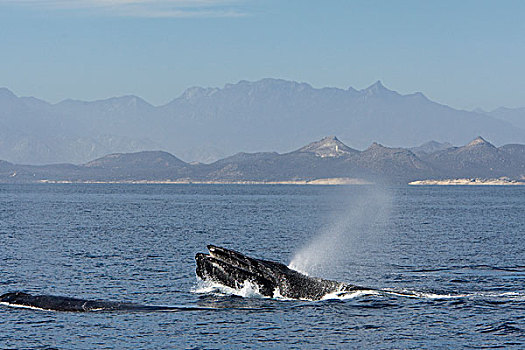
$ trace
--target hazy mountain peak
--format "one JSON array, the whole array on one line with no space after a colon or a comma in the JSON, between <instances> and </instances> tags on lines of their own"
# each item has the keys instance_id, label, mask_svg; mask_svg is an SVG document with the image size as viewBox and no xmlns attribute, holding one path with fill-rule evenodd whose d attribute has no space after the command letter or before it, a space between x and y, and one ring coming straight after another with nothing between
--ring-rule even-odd
<instances>
[{"instance_id":1,"label":"hazy mountain peak","mask_svg":"<svg viewBox=\"0 0 525 350\"><path fill-rule=\"evenodd\" d=\"M383 84L381 81L382 80L377 80L377 81L365 89L365 90L372 91L377 91L388 90Z\"/></svg>"},{"instance_id":2,"label":"hazy mountain peak","mask_svg":"<svg viewBox=\"0 0 525 350\"><path fill-rule=\"evenodd\" d=\"M125 95L123 96L116 97L103 100L95 101L95 103L104 105L108 105L115 109L127 107L137 108L142 106L151 107L153 106L143 99L137 96L133 95Z\"/></svg>"},{"instance_id":3,"label":"hazy mountain peak","mask_svg":"<svg viewBox=\"0 0 525 350\"><path fill-rule=\"evenodd\" d=\"M376 142L374 142L366 149L368 150L381 149L388 148L384 146L383 145Z\"/></svg>"},{"instance_id":4,"label":"hazy mountain peak","mask_svg":"<svg viewBox=\"0 0 525 350\"><path fill-rule=\"evenodd\" d=\"M319 157L338 157L359 152L347 146L343 143L335 136L327 136L320 140L309 144L306 146L298 150L298 152L304 152L313 153Z\"/></svg>"},{"instance_id":5,"label":"hazy mountain peak","mask_svg":"<svg viewBox=\"0 0 525 350\"><path fill-rule=\"evenodd\" d=\"M429 101L429 99L421 92L415 92L415 93L407 95L406 96L422 99Z\"/></svg>"},{"instance_id":6,"label":"hazy mountain peak","mask_svg":"<svg viewBox=\"0 0 525 350\"><path fill-rule=\"evenodd\" d=\"M380 89L387 90L386 88L381 81L382 80L378 80L370 86L369 85L368 89Z\"/></svg>"},{"instance_id":7,"label":"hazy mountain peak","mask_svg":"<svg viewBox=\"0 0 525 350\"><path fill-rule=\"evenodd\" d=\"M16 99L17 97L12 91L4 87L0 87L0 98L4 99Z\"/></svg>"},{"instance_id":8,"label":"hazy mountain peak","mask_svg":"<svg viewBox=\"0 0 525 350\"><path fill-rule=\"evenodd\" d=\"M478 137L466 145L465 147L473 147L483 145L494 147L491 143L488 142L480 136L478 136Z\"/></svg>"},{"instance_id":9,"label":"hazy mountain peak","mask_svg":"<svg viewBox=\"0 0 525 350\"><path fill-rule=\"evenodd\" d=\"M430 140L432 141L429 141L421 145L423 148L423 146L438 147L442 145L443 144L439 142L434 140Z\"/></svg>"},{"instance_id":10,"label":"hazy mountain peak","mask_svg":"<svg viewBox=\"0 0 525 350\"><path fill-rule=\"evenodd\" d=\"M398 94L394 91L390 90L384 86L380 80L376 81L376 82L365 89L361 90L361 94L362 93L366 96L382 96L388 94Z\"/></svg>"},{"instance_id":11,"label":"hazy mountain peak","mask_svg":"<svg viewBox=\"0 0 525 350\"><path fill-rule=\"evenodd\" d=\"M125 102L130 105L146 104L150 104L143 99L135 95L124 95L126 96L121 96L114 99L116 101L120 101Z\"/></svg>"}]
</instances>

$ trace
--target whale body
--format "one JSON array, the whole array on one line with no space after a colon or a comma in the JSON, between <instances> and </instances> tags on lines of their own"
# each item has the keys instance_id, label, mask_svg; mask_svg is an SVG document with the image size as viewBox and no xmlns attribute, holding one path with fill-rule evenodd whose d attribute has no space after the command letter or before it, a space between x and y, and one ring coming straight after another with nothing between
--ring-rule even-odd
<instances>
[{"instance_id":1,"label":"whale body","mask_svg":"<svg viewBox=\"0 0 525 350\"><path fill-rule=\"evenodd\" d=\"M200 253L196 254L196 274L203 280L217 283L235 289L241 289L247 283L254 285L260 294L267 297L281 297L293 299L312 300L320 300L328 294L336 293L341 295L362 290L371 290L366 288L341 282L308 276L292 269L281 263L249 257L236 251L212 245L208 245L209 254Z\"/></svg>"},{"instance_id":2,"label":"whale body","mask_svg":"<svg viewBox=\"0 0 525 350\"><path fill-rule=\"evenodd\" d=\"M19 291L4 294L0 296L0 304L11 306L57 311L76 312L105 311L172 311L195 310L208 309L206 308L181 307L173 306L150 306L131 303L97 300L90 300L75 298L61 296L47 295L33 295Z\"/></svg>"}]
</instances>

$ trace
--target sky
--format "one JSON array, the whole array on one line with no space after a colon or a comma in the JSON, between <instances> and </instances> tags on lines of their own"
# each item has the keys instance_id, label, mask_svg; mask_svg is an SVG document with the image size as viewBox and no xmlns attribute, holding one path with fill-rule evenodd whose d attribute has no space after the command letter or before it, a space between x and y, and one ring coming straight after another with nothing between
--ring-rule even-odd
<instances>
[{"instance_id":1,"label":"sky","mask_svg":"<svg viewBox=\"0 0 525 350\"><path fill-rule=\"evenodd\" d=\"M500 106L525 107L525 1L443 0L436 1L388 0L311 1L307 0L0 0L0 86L7 87L19 96L34 96L54 103L67 98L93 100L130 94L140 96L155 105L165 104L192 86L219 87L242 80L253 81L268 77L306 82L316 87L365 88L380 79L386 87L401 93L422 92L432 100L462 109L481 108L491 110Z\"/></svg>"}]
</instances>

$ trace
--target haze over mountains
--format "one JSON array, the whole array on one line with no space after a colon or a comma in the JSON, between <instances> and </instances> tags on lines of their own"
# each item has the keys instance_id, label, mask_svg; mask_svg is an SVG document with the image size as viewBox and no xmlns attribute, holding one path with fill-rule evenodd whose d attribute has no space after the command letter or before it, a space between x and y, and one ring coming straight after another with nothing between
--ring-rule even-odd
<instances>
[{"instance_id":1,"label":"haze over mountains","mask_svg":"<svg viewBox=\"0 0 525 350\"><path fill-rule=\"evenodd\" d=\"M90 102L68 100L53 104L30 97L18 97L6 88L0 89L0 159L16 163L34 164L67 163L80 164L111 153L122 153L160 149L174 154L186 161L211 162L240 151L247 152L270 151L285 152L327 135L337 134L340 140L353 149L362 150L377 140L390 147L414 147L431 140L461 145L481 135L498 145L525 142L525 109L500 108L492 112L458 110L433 102L420 93L404 95L385 88L379 81L364 90L329 88L316 89L307 84L275 79L264 79L256 82L243 81L220 88L191 88L164 106L153 106L137 96L125 96Z\"/></svg>"}]
</instances>

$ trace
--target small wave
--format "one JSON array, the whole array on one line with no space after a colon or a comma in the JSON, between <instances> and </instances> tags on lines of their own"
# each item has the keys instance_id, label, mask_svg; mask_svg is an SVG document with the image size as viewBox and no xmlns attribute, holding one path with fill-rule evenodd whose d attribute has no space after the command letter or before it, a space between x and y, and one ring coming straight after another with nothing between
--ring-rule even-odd
<instances>
[{"instance_id":1,"label":"small wave","mask_svg":"<svg viewBox=\"0 0 525 350\"><path fill-rule=\"evenodd\" d=\"M352 299L363 296L370 295L379 295L380 293L379 291L375 290L357 290L359 291L349 292L335 292L326 294L321 300L329 300L334 299L343 300Z\"/></svg>"},{"instance_id":2,"label":"small wave","mask_svg":"<svg viewBox=\"0 0 525 350\"><path fill-rule=\"evenodd\" d=\"M499 293L487 292L478 292L470 293L454 294L446 293L442 294L430 292L424 292L407 290L397 291L384 289L380 291L389 295L393 295L403 297L415 298L432 299L449 299L472 298L502 298L520 301L525 299L525 293L515 292L503 292Z\"/></svg>"},{"instance_id":3,"label":"small wave","mask_svg":"<svg viewBox=\"0 0 525 350\"><path fill-rule=\"evenodd\" d=\"M492 333L500 335L522 334L525 333L525 330L521 328L514 322L503 322L503 323L487 326L481 329L480 328L480 333Z\"/></svg>"},{"instance_id":4,"label":"small wave","mask_svg":"<svg viewBox=\"0 0 525 350\"><path fill-rule=\"evenodd\" d=\"M398 265L394 264L392 266L405 271L415 273L427 273L449 271L460 271L464 270L481 271L509 272L525 272L525 267L520 265L510 266L499 266L483 264L473 265L457 265L432 268L414 268L411 266Z\"/></svg>"},{"instance_id":5,"label":"small wave","mask_svg":"<svg viewBox=\"0 0 525 350\"><path fill-rule=\"evenodd\" d=\"M468 296L471 297L492 298L500 299L499 298L516 301L525 301L525 292L476 292L478 293L473 293Z\"/></svg>"},{"instance_id":6,"label":"small wave","mask_svg":"<svg viewBox=\"0 0 525 350\"><path fill-rule=\"evenodd\" d=\"M407 290L399 291L389 290L385 289L380 291L385 294L411 298L430 299L447 299L464 298L468 296L468 294L440 294L429 292L423 292Z\"/></svg>"}]
</instances>

